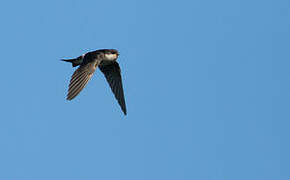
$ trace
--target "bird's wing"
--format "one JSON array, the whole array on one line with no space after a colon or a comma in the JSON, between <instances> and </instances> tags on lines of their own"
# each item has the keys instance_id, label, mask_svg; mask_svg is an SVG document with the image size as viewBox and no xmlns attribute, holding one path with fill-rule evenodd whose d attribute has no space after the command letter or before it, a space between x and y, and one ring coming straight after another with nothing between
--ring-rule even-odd
<instances>
[{"instance_id":1,"label":"bird's wing","mask_svg":"<svg viewBox=\"0 0 290 180\"><path fill-rule=\"evenodd\" d=\"M80 66L73 74L70 81L68 93L67 98L67 100L71 100L77 96L86 85L92 76L100 62L98 61L94 61Z\"/></svg>"},{"instance_id":2,"label":"bird's wing","mask_svg":"<svg viewBox=\"0 0 290 180\"><path fill-rule=\"evenodd\" d=\"M105 75L106 79L110 86L112 91L114 94L121 108L125 115L127 114L126 106L125 101L123 89L121 75L119 64L115 61L115 62L109 65L105 65L99 66L100 69L103 73Z\"/></svg>"}]
</instances>

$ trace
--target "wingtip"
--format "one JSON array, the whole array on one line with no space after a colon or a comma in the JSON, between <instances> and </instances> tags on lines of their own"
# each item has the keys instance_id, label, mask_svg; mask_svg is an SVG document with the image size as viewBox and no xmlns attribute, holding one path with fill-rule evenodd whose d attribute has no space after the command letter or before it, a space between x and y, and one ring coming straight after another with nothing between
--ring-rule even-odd
<instances>
[{"instance_id":1,"label":"wingtip","mask_svg":"<svg viewBox=\"0 0 290 180\"><path fill-rule=\"evenodd\" d=\"M125 109L123 109L123 112L126 117L127 114L127 110Z\"/></svg>"}]
</instances>

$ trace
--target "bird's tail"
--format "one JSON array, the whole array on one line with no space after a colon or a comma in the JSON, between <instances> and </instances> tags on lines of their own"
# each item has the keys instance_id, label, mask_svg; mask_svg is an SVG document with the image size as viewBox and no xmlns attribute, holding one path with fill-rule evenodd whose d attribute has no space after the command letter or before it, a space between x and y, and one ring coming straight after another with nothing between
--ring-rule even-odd
<instances>
[{"instance_id":1,"label":"bird's tail","mask_svg":"<svg viewBox=\"0 0 290 180\"><path fill-rule=\"evenodd\" d=\"M72 63L72 66L75 67L81 64L82 62L82 58L80 55L80 57L72 59L60 59L63 61Z\"/></svg>"}]
</instances>

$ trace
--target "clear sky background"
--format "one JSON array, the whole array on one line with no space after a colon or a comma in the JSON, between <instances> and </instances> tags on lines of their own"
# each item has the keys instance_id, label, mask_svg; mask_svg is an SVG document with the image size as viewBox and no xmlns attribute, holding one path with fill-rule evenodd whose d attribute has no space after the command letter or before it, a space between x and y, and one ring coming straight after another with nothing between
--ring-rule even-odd
<instances>
[{"instance_id":1,"label":"clear sky background","mask_svg":"<svg viewBox=\"0 0 290 180\"><path fill-rule=\"evenodd\" d=\"M0 79L1 83L0 98L0 180L96 180L178 180L290 180L290 144L290 66L290 0L199 0L159 1L151 0L141 1L127 0L91 1L87 0L77 1L60 0L40 1L33 0L21 1L5 0L0 2L0 38L1 60ZM86 52L101 48L117 48L120 52L119 63L121 67L128 112L127 116L123 115L102 73L98 69L87 86L75 100L69 102L65 100L70 78L74 70L69 64L58 59L76 57Z\"/></svg>"}]
</instances>

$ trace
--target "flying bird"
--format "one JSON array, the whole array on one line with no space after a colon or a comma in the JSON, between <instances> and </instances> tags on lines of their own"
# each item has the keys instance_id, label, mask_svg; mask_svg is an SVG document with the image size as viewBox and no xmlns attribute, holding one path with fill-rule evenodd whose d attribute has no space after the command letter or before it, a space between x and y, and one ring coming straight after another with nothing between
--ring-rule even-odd
<instances>
[{"instance_id":1,"label":"flying bird","mask_svg":"<svg viewBox=\"0 0 290 180\"><path fill-rule=\"evenodd\" d=\"M98 67L104 75L108 83L124 114L126 115L127 113L124 95L120 68L118 62L116 61L119 55L118 51L114 49L99 49L101 50L92 51L84 54L76 58L72 59L62 59L63 61L72 63L73 67L79 66L75 71L71 77L67 96L67 100L71 100L75 98L81 91L86 85L90 79L97 68Z\"/></svg>"}]
</instances>

